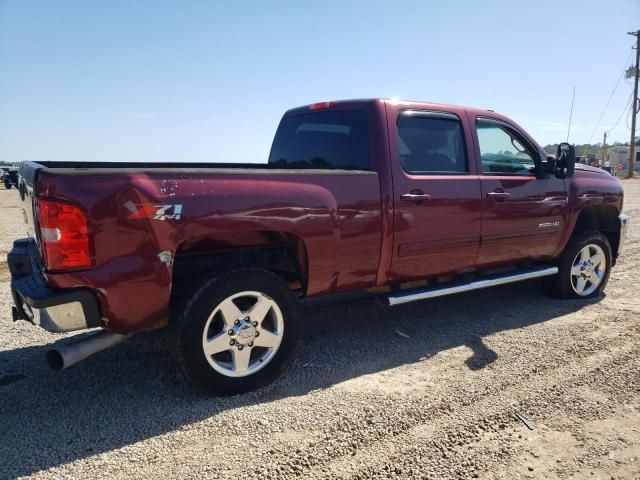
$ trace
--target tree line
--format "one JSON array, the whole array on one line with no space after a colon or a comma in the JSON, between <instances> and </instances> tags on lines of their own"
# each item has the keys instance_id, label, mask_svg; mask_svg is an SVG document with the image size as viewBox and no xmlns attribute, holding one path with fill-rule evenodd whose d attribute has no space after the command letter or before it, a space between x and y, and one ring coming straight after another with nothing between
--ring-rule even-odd
<instances>
[{"instance_id":1,"label":"tree line","mask_svg":"<svg viewBox=\"0 0 640 480\"><path fill-rule=\"evenodd\" d=\"M596 158L602 158L602 150L603 146L601 142L594 144L575 144L576 155L585 156L589 154L595 154ZM554 144L551 144L544 146L545 151L551 154L555 155L557 151L558 143ZM630 145L629 142L624 143L619 141L611 144L606 145L607 148L624 146L628 147ZM635 145L640 147L640 136L635 136Z\"/></svg>"}]
</instances>

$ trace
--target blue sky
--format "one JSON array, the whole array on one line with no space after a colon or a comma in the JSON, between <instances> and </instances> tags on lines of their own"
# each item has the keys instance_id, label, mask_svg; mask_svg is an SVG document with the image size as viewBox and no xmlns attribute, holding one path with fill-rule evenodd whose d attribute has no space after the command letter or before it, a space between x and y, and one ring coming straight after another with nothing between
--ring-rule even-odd
<instances>
[{"instance_id":1,"label":"blue sky","mask_svg":"<svg viewBox=\"0 0 640 480\"><path fill-rule=\"evenodd\" d=\"M0 160L159 161L266 162L272 137L282 112L291 107L323 100L370 97L395 97L487 107L508 115L522 125L543 145L565 139L572 89L577 87L571 142L601 141L603 131L614 126L631 95L631 81L622 79L595 134L594 129L629 55L633 39L625 33L640 28L640 0L590 1L586 0L518 2L512 1L288 1L68 1L0 0ZM610 134L612 140L628 141L629 131L624 116Z\"/></svg>"}]
</instances>

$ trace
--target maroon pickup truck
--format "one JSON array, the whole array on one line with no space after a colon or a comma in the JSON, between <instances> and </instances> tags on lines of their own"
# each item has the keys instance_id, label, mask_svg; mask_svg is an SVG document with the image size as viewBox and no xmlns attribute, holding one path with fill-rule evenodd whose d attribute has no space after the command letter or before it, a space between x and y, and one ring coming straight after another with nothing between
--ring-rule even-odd
<instances>
[{"instance_id":1,"label":"maroon pickup truck","mask_svg":"<svg viewBox=\"0 0 640 480\"><path fill-rule=\"evenodd\" d=\"M29 237L17 240L7 258L12 277L13 319L25 319L55 333L94 328L102 330L47 353L50 366L63 369L138 332L170 326L177 356L191 382L207 391L226 394L248 390L273 380L292 357L302 332L297 299L356 290L374 291L389 306L543 276L548 293L562 298L586 298L600 295L623 244L628 217L622 213L623 193L622 183L601 169L576 165L572 146L562 143L557 156L550 156L517 124L494 111L439 104L376 99L319 103L287 111L278 128L267 164L174 164L22 162L19 185Z\"/></svg>"}]
</instances>

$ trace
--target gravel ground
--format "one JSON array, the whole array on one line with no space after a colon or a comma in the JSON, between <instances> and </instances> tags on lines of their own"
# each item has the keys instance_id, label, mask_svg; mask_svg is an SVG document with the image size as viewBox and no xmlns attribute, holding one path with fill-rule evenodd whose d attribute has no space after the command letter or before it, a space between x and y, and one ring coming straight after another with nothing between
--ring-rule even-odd
<instances>
[{"instance_id":1,"label":"gravel ground","mask_svg":"<svg viewBox=\"0 0 640 480\"><path fill-rule=\"evenodd\" d=\"M0 477L67 478L385 478L476 478L499 479L530 478L640 478L640 332L637 287L640 276L640 180L627 180L625 210L634 216L628 242L603 297L589 301L563 301L546 298L535 281L387 309L361 297L346 297L331 303L316 300L305 305L305 342L293 366L274 385L250 394L227 398L207 398L188 386L166 351L166 332L146 333L60 373L48 372L43 356L52 343L67 342L69 336L49 334L24 322L11 323L7 263L0 263L0 437ZM24 231L16 192L0 190L0 248L3 254ZM535 424L531 431L515 415L523 414ZM398 328L410 338L396 334Z\"/></svg>"}]
</instances>

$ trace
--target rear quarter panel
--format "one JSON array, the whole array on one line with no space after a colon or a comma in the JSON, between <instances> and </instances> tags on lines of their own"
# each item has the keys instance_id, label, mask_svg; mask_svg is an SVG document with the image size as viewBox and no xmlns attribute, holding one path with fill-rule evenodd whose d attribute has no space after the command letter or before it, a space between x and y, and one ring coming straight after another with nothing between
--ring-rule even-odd
<instances>
[{"instance_id":1,"label":"rear quarter panel","mask_svg":"<svg viewBox=\"0 0 640 480\"><path fill-rule=\"evenodd\" d=\"M36 196L55 198L77 204L85 208L89 216L96 262L95 268L81 272L47 274L50 284L56 288L89 287L98 292L107 328L119 332L148 329L166 324L172 283L172 261L180 252L200 249L219 239L217 247L236 248L266 237L261 232L280 232L296 236L304 245L307 259L302 271L308 280L306 294L310 296L357 288L367 288L375 283L379 265L381 244L381 211L379 178L376 172L245 170L228 169L215 171L204 169L142 172L138 171L102 172L94 170L48 169L39 173Z\"/></svg>"}]
</instances>

